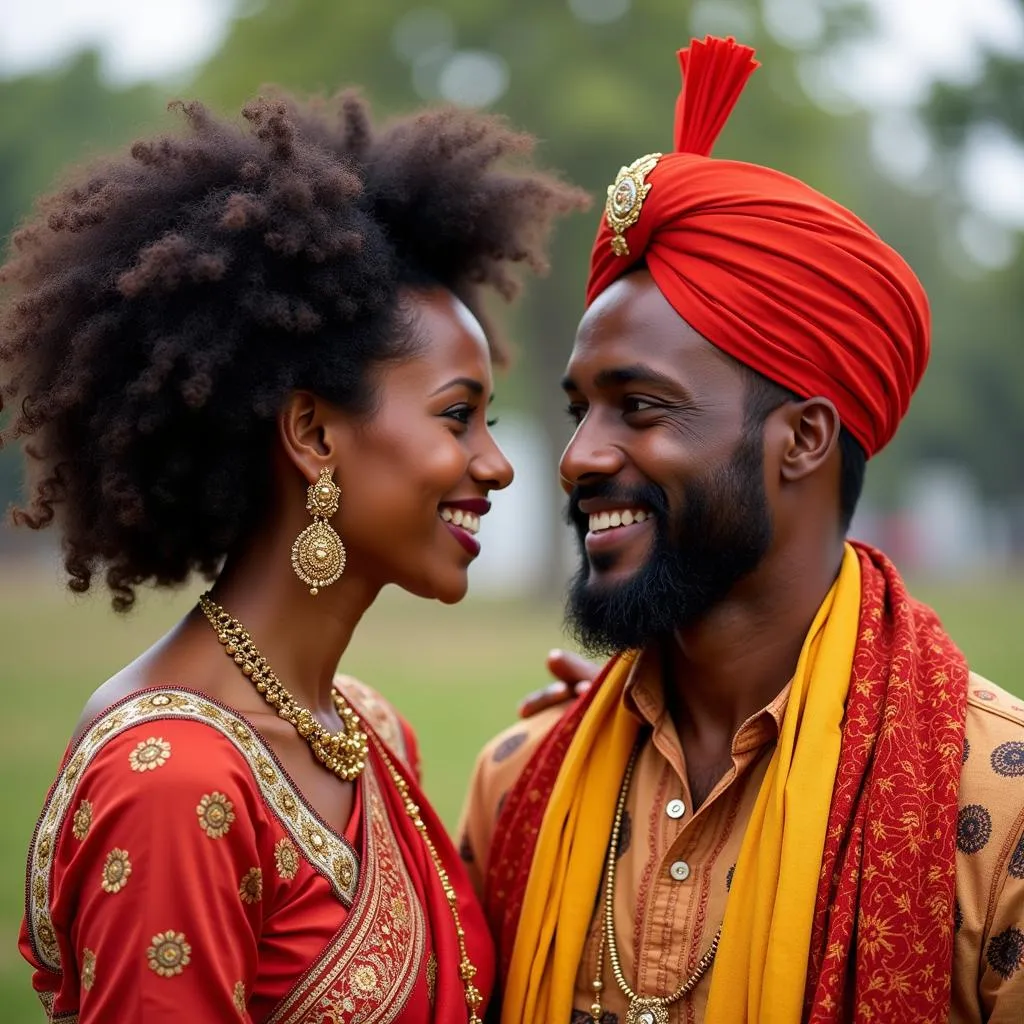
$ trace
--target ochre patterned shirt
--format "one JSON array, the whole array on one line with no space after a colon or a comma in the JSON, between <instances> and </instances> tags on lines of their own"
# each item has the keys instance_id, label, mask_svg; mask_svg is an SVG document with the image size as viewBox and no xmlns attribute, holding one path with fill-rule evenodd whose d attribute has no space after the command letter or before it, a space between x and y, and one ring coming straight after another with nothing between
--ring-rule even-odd
<instances>
[{"instance_id":1,"label":"ochre patterned shirt","mask_svg":"<svg viewBox=\"0 0 1024 1024\"><path fill-rule=\"evenodd\" d=\"M788 689L742 725L732 741L732 767L697 810L693 810L684 754L671 716L667 713L655 665L641 658L623 694L627 707L650 729L650 738L640 753L627 803L616 876L615 908L616 942L625 978L641 996L663 996L672 993L694 969L720 926L746 825L779 734L788 699ZM974 674L970 677L957 839L956 928L952 987L952 1024L1020 1024L1024 1019L1024 702ZM537 746L565 709L556 707L512 727L489 742L478 759L461 826L461 852L481 893L493 830L501 802ZM573 1024L589 1024L600 936L599 900L577 976ZM703 1020L709 989L709 973L689 996L669 1008L671 1024L695 1024ZM628 1006L612 975L606 956L602 972L604 1014L600 1024L622 1024ZM606 836L593 836L595 843L607 844Z\"/></svg>"}]
</instances>

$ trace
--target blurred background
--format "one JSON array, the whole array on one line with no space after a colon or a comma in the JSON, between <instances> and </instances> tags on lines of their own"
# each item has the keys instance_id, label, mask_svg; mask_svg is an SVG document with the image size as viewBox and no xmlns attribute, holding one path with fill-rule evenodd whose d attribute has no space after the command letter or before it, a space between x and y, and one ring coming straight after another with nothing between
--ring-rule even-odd
<instances>
[{"instance_id":1,"label":"blurred background","mask_svg":"<svg viewBox=\"0 0 1024 1024\"><path fill-rule=\"evenodd\" d=\"M395 0L185 0L142 4L128 0L0 2L0 235L4 238L63 166L153 130L176 127L166 101L191 96L230 112L270 81L312 93L358 82L383 116L437 100L497 110L538 136L540 160L594 193L595 209L563 226L556 241L552 272L507 316L519 350L515 369L498 386L499 437L517 467L517 479L485 524L472 598L453 610L394 594L374 608L342 665L395 700L421 734L429 792L453 827L476 749L514 716L519 695L544 682L543 654L561 641L559 600L574 557L562 516L554 462L569 433L558 385L581 310L587 258L605 188L620 167L646 151L669 149L679 69L673 52L693 35L730 34L756 47L763 66L752 79L715 154L764 163L802 178L855 210L910 260L931 295L935 334L930 368L896 440L869 467L867 491L852 532L885 547L982 673L1024 698L1024 157L1024 0L438 0L425 4ZM104 594L74 600L63 588L56 537L0 527L0 675L7 701L5 737L0 750L0 1020L17 1024L42 1020L14 942L23 899L24 850L71 728L91 690L160 634L193 602L200 583L177 594L145 594L129 617L112 614ZM18 452L0 450L0 506L16 502L21 485Z\"/></svg>"}]
</instances>

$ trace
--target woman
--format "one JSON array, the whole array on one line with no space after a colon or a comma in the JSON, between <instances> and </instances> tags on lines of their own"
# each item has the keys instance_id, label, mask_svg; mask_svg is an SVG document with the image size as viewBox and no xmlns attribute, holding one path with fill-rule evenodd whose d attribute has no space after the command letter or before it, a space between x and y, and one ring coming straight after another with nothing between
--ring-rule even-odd
<instances>
[{"instance_id":1,"label":"woman","mask_svg":"<svg viewBox=\"0 0 1024 1024\"><path fill-rule=\"evenodd\" d=\"M261 99L245 108L246 132L188 104L186 135L138 143L44 201L0 274L9 291L0 350L3 393L16 411L4 440L24 437L32 476L29 505L15 516L28 527L60 526L70 589L85 592L101 572L119 611L131 608L138 585L179 585L197 571L216 582L185 620L92 695L31 840L22 946L50 1019L82 1021L479 1021L489 994L494 966L486 927L454 848L419 790L415 739L386 701L333 673L362 614L386 583L449 603L463 598L489 492L507 486L513 476L484 419L500 350L482 308L485 289L514 293L513 263L542 269L544 238L554 216L581 205L582 195L546 175L497 166L530 145L492 118L456 111L427 112L377 131L362 100L348 94L336 103L302 107L287 98Z\"/></svg>"}]
</instances>

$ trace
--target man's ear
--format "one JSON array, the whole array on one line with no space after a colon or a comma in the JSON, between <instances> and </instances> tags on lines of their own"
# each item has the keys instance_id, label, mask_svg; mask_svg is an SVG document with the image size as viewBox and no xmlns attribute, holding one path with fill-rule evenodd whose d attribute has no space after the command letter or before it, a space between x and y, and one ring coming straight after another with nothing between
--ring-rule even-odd
<instances>
[{"instance_id":1,"label":"man's ear","mask_svg":"<svg viewBox=\"0 0 1024 1024\"><path fill-rule=\"evenodd\" d=\"M830 400L820 397L787 403L771 414L772 418L778 417L775 426L781 433L781 456L778 467L785 481L792 482L802 479L820 470L837 446L841 426L838 412Z\"/></svg>"}]
</instances>

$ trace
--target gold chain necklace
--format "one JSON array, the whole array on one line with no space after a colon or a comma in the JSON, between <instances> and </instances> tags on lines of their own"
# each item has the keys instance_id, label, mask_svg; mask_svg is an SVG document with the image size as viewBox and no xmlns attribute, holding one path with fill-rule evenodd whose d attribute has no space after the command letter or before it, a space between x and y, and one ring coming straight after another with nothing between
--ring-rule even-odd
<instances>
[{"instance_id":1,"label":"gold chain necklace","mask_svg":"<svg viewBox=\"0 0 1024 1024\"><path fill-rule=\"evenodd\" d=\"M592 986L595 994L595 1000L590 1012L595 1024L600 1024L602 1014L601 993L604 989L603 974L604 953L607 948L614 978L629 1002L624 1024L669 1024L668 1007L685 997L694 989L709 969L716 955L721 933L721 926L717 931L708 950L704 953L693 972L671 995L664 997L641 997L630 987L623 974L615 937L613 911L616 862L623 818L630 785L641 747L639 740L632 752L623 777L615 813L606 863L602 934L598 951L596 976Z\"/></svg>"},{"instance_id":2,"label":"gold chain necklace","mask_svg":"<svg viewBox=\"0 0 1024 1024\"><path fill-rule=\"evenodd\" d=\"M415 827L420 834L432 860L446 898L455 926L460 955L459 973L465 990L465 998L470 1014L468 1024L483 1024L477 1012L483 1001L483 996L472 981L478 971L469 958L465 942L465 935L457 905L457 895L435 846L428 833L419 808L409 795L408 784L395 767L382 743L373 737L374 745L388 769L394 784L401 794L406 812Z\"/></svg>"},{"instance_id":3,"label":"gold chain necklace","mask_svg":"<svg viewBox=\"0 0 1024 1024\"><path fill-rule=\"evenodd\" d=\"M368 752L368 737L359 727L359 718L337 690L333 692L335 703L345 725L344 732L334 735L318 723L308 710L301 707L283 686L242 625L211 599L207 593L199 598L200 607L215 630L226 652L252 681L269 705L294 726L320 762L344 781L353 781L364 769ZM373 736L374 744L402 798L406 813L421 836L433 863L454 922L460 954L459 973L463 983L469 1014L468 1024L483 1024L477 1012L484 999L473 981L478 970L469 958L457 902L457 894L423 820L419 808L411 798L406 780L398 772L383 745Z\"/></svg>"},{"instance_id":4,"label":"gold chain necklace","mask_svg":"<svg viewBox=\"0 0 1024 1024\"><path fill-rule=\"evenodd\" d=\"M289 722L308 745L316 759L341 780L350 781L357 779L365 767L368 750L366 733L361 730L359 717L336 688L331 691L335 706L343 722L343 730L335 734L319 723L309 710L300 705L280 681L241 623L232 617L206 593L199 598L199 606L215 631L228 656L232 657L244 675L249 678L267 703L283 719Z\"/></svg>"}]
</instances>

